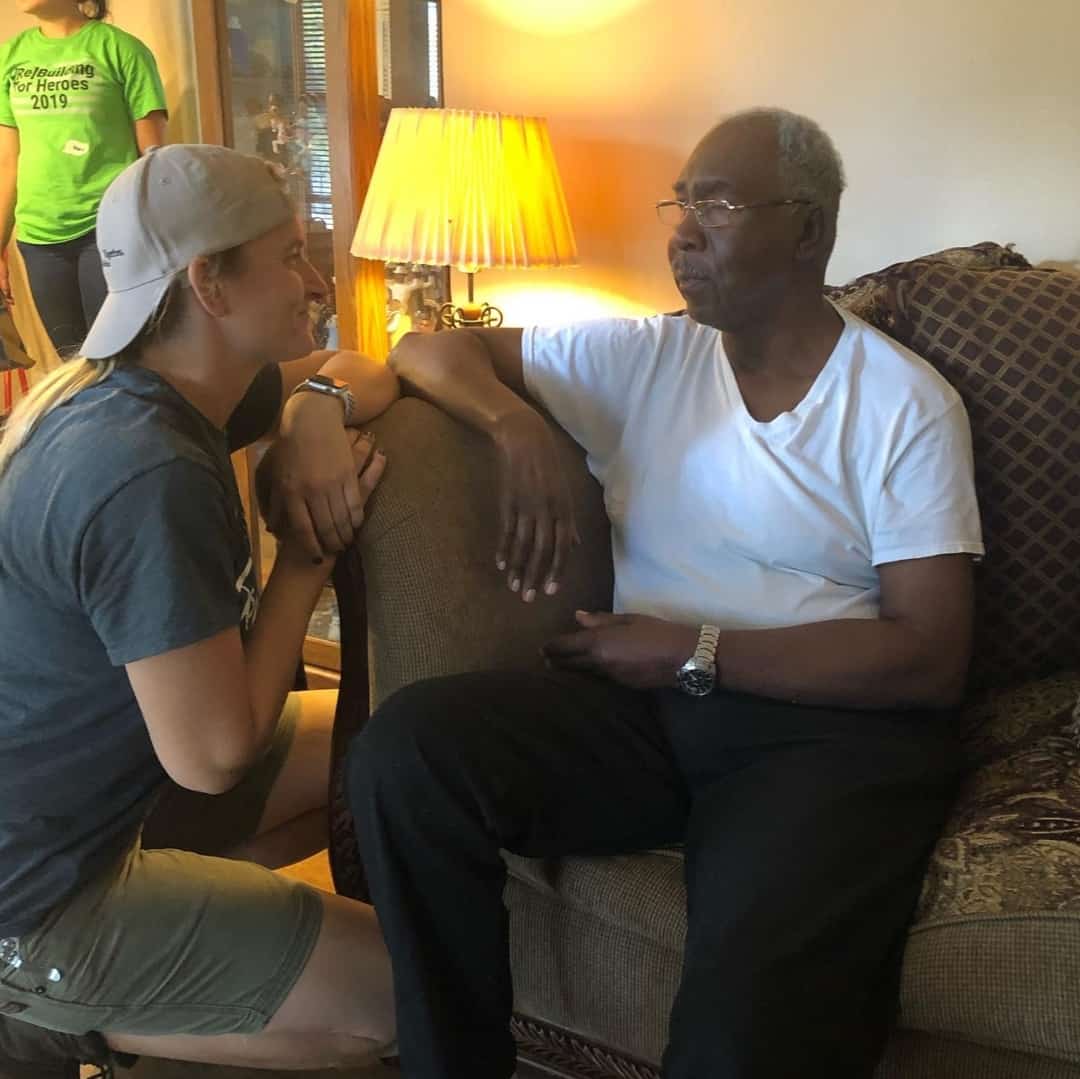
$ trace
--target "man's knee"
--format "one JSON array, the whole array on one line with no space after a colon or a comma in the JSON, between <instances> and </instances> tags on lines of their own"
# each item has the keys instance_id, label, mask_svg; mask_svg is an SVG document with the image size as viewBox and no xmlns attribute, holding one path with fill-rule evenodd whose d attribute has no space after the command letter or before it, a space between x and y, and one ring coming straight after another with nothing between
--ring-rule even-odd
<instances>
[{"instance_id":1,"label":"man's knee","mask_svg":"<svg viewBox=\"0 0 1080 1079\"><path fill-rule=\"evenodd\" d=\"M354 809L361 793L376 790L407 796L416 784L423 785L430 782L430 764L452 755L461 736L460 724L455 723L457 708L446 679L429 679L403 687L381 704L350 745L347 757L347 794Z\"/></svg>"}]
</instances>

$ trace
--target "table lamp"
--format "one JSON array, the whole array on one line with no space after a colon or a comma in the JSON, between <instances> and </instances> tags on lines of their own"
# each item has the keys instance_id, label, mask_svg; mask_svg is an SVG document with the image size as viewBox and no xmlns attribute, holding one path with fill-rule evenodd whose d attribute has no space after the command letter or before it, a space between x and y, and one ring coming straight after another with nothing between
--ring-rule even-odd
<instances>
[{"instance_id":1,"label":"table lamp","mask_svg":"<svg viewBox=\"0 0 1080 1079\"><path fill-rule=\"evenodd\" d=\"M390 262L452 267L468 274L468 303L443 305L439 318L445 326L499 326L503 313L491 305L474 301L474 274L482 268L534 268L576 264L576 245L544 118L426 107L392 109L351 247L352 255Z\"/></svg>"}]
</instances>

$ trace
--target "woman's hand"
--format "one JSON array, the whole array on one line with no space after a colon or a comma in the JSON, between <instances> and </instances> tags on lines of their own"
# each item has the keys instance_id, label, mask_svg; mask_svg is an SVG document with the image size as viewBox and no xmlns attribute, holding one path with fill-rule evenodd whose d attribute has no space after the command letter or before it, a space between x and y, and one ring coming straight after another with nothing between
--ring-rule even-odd
<instances>
[{"instance_id":1,"label":"woman's hand","mask_svg":"<svg viewBox=\"0 0 1080 1079\"><path fill-rule=\"evenodd\" d=\"M508 588L519 593L525 602L533 602L539 588L547 595L555 595L570 547L579 541L571 496L553 436L547 424L535 410L524 406L499 420L494 436L498 465L500 532L495 558L497 568L506 574Z\"/></svg>"},{"instance_id":2,"label":"woman's hand","mask_svg":"<svg viewBox=\"0 0 1080 1079\"><path fill-rule=\"evenodd\" d=\"M281 433L260 464L256 476L257 497L269 531L282 541L289 543L311 562L334 557L352 543L364 519L366 502L380 480L386 465L386 456L375 448L373 437L342 426L339 401L305 393L289 400L282 418Z\"/></svg>"}]
</instances>

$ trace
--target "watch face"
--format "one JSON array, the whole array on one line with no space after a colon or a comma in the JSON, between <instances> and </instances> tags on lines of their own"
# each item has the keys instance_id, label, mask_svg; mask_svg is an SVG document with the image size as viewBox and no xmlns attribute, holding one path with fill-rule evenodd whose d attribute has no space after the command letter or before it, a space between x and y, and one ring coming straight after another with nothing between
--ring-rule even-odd
<instances>
[{"instance_id":1,"label":"watch face","mask_svg":"<svg viewBox=\"0 0 1080 1079\"><path fill-rule=\"evenodd\" d=\"M334 379L329 376L322 374L315 374L308 377L308 381L327 387L329 389L335 388L336 383Z\"/></svg>"},{"instance_id":2,"label":"watch face","mask_svg":"<svg viewBox=\"0 0 1080 1079\"><path fill-rule=\"evenodd\" d=\"M695 667L683 667L677 674L678 687L684 692L693 696L705 696L712 692L715 678L713 672Z\"/></svg>"}]
</instances>

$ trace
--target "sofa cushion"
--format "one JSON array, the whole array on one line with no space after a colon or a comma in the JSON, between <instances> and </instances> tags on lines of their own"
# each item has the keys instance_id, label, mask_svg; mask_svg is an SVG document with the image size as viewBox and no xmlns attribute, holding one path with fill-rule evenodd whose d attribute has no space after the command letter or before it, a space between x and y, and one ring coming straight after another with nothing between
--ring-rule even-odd
<instances>
[{"instance_id":1,"label":"sofa cushion","mask_svg":"<svg viewBox=\"0 0 1080 1079\"><path fill-rule=\"evenodd\" d=\"M510 874L505 895L510 917L511 964L514 974L514 1010L652 1064L658 1063L667 1039L668 1017L682 969L686 919L682 853L674 850L622 856L532 860L506 854Z\"/></svg>"},{"instance_id":2,"label":"sofa cushion","mask_svg":"<svg viewBox=\"0 0 1080 1079\"><path fill-rule=\"evenodd\" d=\"M1076 666L1080 660L1080 280L1080 275L1050 270L976 270L929 261L893 279L894 336L932 363L962 395L970 417L974 442L976 481L987 553L979 569L972 684L977 687L1012 684Z\"/></svg>"},{"instance_id":3,"label":"sofa cushion","mask_svg":"<svg viewBox=\"0 0 1080 1079\"><path fill-rule=\"evenodd\" d=\"M1080 673L1057 676L1023 687L990 693L967 714L970 757L980 762L960 792L954 812L935 849L905 954L901 1004L903 1025L1080 1064L1080 1012L1076 1005L1080 974L1080 740Z\"/></svg>"},{"instance_id":4,"label":"sofa cushion","mask_svg":"<svg viewBox=\"0 0 1080 1079\"><path fill-rule=\"evenodd\" d=\"M917 918L923 924L973 917L1069 911L1076 915L1080 933L1080 742L1077 728L1080 723L1080 674L1064 674L1014 689L993 691L967 712L969 758L978 763L961 791L950 820L937 845L925 881ZM1075 954L1080 960L1080 934L1075 941Z\"/></svg>"},{"instance_id":5,"label":"sofa cushion","mask_svg":"<svg viewBox=\"0 0 1080 1079\"><path fill-rule=\"evenodd\" d=\"M1063 1061L1007 1050L991 1045L983 1045L910 1030L897 1030L891 1037L885 1054L874 1074L874 1079L989 1079L1080 1079L1080 1066Z\"/></svg>"}]
</instances>

